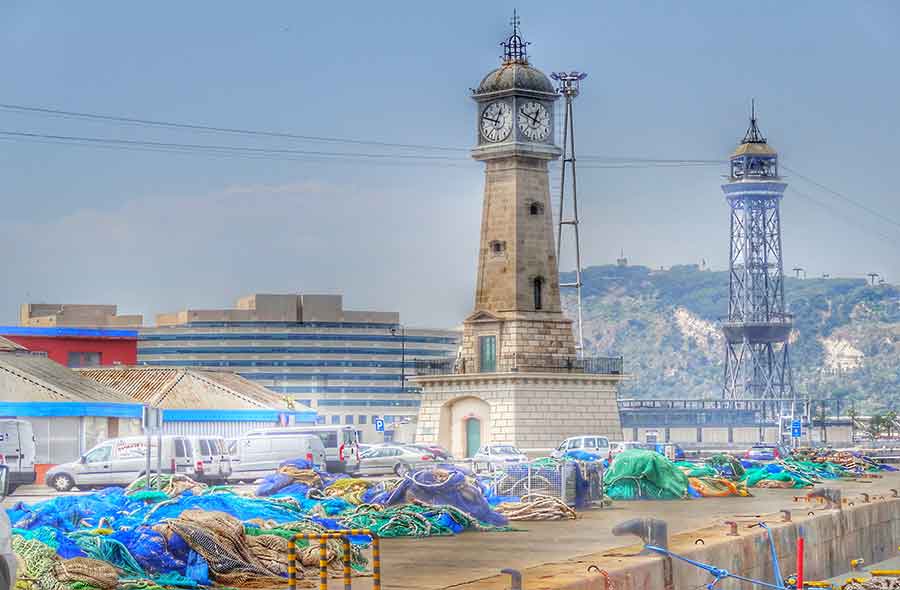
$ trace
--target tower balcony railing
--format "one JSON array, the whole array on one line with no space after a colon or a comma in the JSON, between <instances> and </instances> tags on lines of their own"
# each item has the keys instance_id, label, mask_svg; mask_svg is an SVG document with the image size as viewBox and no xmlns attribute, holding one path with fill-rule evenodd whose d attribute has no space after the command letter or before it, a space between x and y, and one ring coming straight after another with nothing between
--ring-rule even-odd
<instances>
[{"instance_id":1,"label":"tower balcony railing","mask_svg":"<svg viewBox=\"0 0 900 590\"><path fill-rule=\"evenodd\" d=\"M720 324L725 325L738 325L745 324L749 325L784 324L793 324L793 314L787 313L771 313L766 317L755 317L751 314L747 317L737 313L727 317L720 318Z\"/></svg>"},{"instance_id":2,"label":"tower balcony railing","mask_svg":"<svg viewBox=\"0 0 900 590\"><path fill-rule=\"evenodd\" d=\"M571 356L520 354L498 357L492 366L480 367L471 359L456 359L416 360L415 365L416 375L431 376L489 373L560 373L614 375L622 375L624 371L624 357L595 357L579 358Z\"/></svg>"}]
</instances>

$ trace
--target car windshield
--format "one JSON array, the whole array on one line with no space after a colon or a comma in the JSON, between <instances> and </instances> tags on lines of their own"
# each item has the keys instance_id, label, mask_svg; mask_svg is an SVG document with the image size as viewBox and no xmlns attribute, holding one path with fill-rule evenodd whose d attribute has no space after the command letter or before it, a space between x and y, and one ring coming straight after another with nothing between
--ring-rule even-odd
<instances>
[{"instance_id":1,"label":"car windshield","mask_svg":"<svg viewBox=\"0 0 900 590\"><path fill-rule=\"evenodd\" d=\"M522 454L519 450L512 446L506 445L502 446L494 446L490 447L490 454L505 455Z\"/></svg>"}]
</instances>

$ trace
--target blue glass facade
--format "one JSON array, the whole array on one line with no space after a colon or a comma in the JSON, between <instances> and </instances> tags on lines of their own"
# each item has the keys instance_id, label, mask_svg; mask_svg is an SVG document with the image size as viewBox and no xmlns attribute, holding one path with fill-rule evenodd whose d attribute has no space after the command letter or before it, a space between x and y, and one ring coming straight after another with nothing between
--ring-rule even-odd
<instances>
[{"instance_id":1,"label":"blue glass facade","mask_svg":"<svg viewBox=\"0 0 900 590\"><path fill-rule=\"evenodd\" d=\"M459 335L452 331L405 329L393 323L342 322L192 322L181 325L141 329L138 339L138 363L144 365L229 369L280 394L290 395L300 403L316 409L324 423L352 421L364 429L371 429L372 418L376 416L399 422L416 417L420 393L406 379L414 374L415 360L456 356Z\"/></svg>"}]
</instances>

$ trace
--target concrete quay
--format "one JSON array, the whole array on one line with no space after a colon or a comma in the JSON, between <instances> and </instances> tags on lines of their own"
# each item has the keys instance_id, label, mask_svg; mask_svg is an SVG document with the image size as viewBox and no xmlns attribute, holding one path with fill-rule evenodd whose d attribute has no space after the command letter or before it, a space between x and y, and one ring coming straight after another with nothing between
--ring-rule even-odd
<instances>
[{"instance_id":1,"label":"concrete quay","mask_svg":"<svg viewBox=\"0 0 900 590\"><path fill-rule=\"evenodd\" d=\"M748 527L764 520L771 525L783 573L794 572L796 536L802 528L806 542L807 579L833 577L849 570L849 559L862 558L871 564L896 555L900 534L900 499L874 499L866 505L859 494L891 497L891 488L900 488L900 473L890 473L879 479L855 482L835 482L828 487L838 487L853 506L846 505L840 512L825 509L821 505L794 501L792 497L805 495L809 490L756 489L752 498L710 498L668 502L656 501L616 502L613 508L583 512L577 521L513 523L517 531L498 533L467 533L453 537L417 539L385 539L382 547L384 588L400 590L510 590L509 576L498 574L503 567L521 570L524 590L662 590L666 588L664 558L638 556L642 546L636 537L615 537L611 531L613 526L631 518L654 517L668 521L671 551L747 576L772 580L768 541L763 530ZM713 580L707 573L686 564L674 563L670 589L696 588ZM608 572L614 585L607 587L603 576L586 571L593 565ZM739 523L739 537L727 537L729 519ZM354 579L353 588L370 589L371 579ZM782 523L781 509L791 510L792 523ZM739 588L734 581L723 587Z\"/></svg>"}]
</instances>

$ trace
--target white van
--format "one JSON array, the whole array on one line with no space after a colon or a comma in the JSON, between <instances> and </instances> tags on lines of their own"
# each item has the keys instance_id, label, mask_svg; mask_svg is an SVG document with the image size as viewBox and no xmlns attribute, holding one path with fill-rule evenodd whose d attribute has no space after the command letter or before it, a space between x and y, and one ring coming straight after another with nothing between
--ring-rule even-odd
<instances>
[{"instance_id":1,"label":"white van","mask_svg":"<svg viewBox=\"0 0 900 590\"><path fill-rule=\"evenodd\" d=\"M8 466L8 483L10 492L15 490L19 485L27 485L34 484L36 477L35 466L36 444L31 423L23 420L5 419L0 421L0 464Z\"/></svg>"},{"instance_id":2,"label":"white van","mask_svg":"<svg viewBox=\"0 0 900 590\"><path fill-rule=\"evenodd\" d=\"M327 464L327 471L333 473L358 473L360 465L360 456L358 434L353 426L310 426L304 427L296 426L248 431L244 436L261 436L276 437L301 434L318 436L321 440L326 452Z\"/></svg>"},{"instance_id":3,"label":"white van","mask_svg":"<svg viewBox=\"0 0 900 590\"><path fill-rule=\"evenodd\" d=\"M0 589L10 589L14 588L17 575L17 559L15 554L13 553L11 544L12 528L6 510L0 509ZM7 466L3 465L0 468L0 500L4 499L8 492L9 480L9 476L10 472Z\"/></svg>"},{"instance_id":4,"label":"white van","mask_svg":"<svg viewBox=\"0 0 900 590\"><path fill-rule=\"evenodd\" d=\"M190 476L197 481L213 484L224 483L230 477L232 469L231 457L228 452L226 440L222 437L208 436L191 436L187 438L190 446L188 453L192 458L194 467Z\"/></svg>"},{"instance_id":5,"label":"white van","mask_svg":"<svg viewBox=\"0 0 900 590\"><path fill-rule=\"evenodd\" d=\"M94 447L78 460L56 466L48 471L46 477L46 484L58 491L63 492L77 486L81 488L102 487L113 485L128 485L146 472L147 444L147 437L127 437L108 440ZM163 473L179 473L194 477L196 462L190 439L184 436L167 435L162 437L161 469ZM152 437L150 449L151 473L157 469L157 437Z\"/></svg>"},{"instance_id":6,"label":"white van","mask_svg":"<svg viewBox=\"0 0 900 590\"><path fill-rule=\"evenodd\" d=\"M236 440L235 449L231 459L232 470L229 479L233 481L251 481L274 473L283 461L298 459L304 459L310 462L316 470L324 469L326 462L326 452L323 444L318 436L306 434L287 434L275 436L263 434L249 434Z\"/></svg>"}]
</instances>

